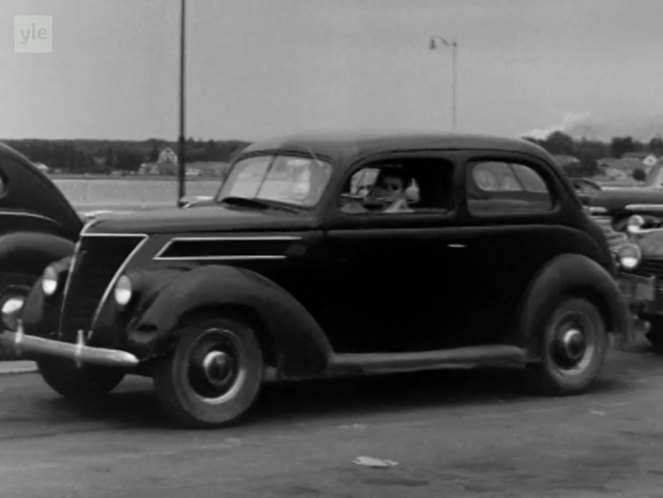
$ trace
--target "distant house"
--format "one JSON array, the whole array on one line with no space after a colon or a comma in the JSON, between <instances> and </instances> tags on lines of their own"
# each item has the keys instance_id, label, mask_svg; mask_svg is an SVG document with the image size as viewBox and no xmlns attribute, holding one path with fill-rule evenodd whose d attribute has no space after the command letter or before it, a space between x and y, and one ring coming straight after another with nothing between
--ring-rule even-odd
<instances>
[{"instance_id":1,"label":"distant house","mask_svg":"<svg viewBox=\"0 0 663 498\"><path fill-rule=\"evenodd\" d=\"M159 153L157 162L145 163L141 164L138 170L138 175L176 175L178 171L178 157L171 147L166 147Z\"/></svg>"},{"instance_id":2,"label":"distant house","mask_svg":"<svg viewBox=\"0 0 663 498\"><path fill-rule=\"evenodd\" d=\"M177 164L178 160L178 155L169 147L165 147L159 154L157 163L166 163Z\"/></svg>"},{"instance_id":3,"label":"distant house","mask_svg":"<svg viewBox=\"0 0 663 498\"><path fill-rule=\"evenodd\" d=\"M641 152L629 152L622 155L622 159L631 159L640 161L643 164L649 167L651 167L657 164L658 160L657 156L653 153Z\"/></svg>"}]
</instances>

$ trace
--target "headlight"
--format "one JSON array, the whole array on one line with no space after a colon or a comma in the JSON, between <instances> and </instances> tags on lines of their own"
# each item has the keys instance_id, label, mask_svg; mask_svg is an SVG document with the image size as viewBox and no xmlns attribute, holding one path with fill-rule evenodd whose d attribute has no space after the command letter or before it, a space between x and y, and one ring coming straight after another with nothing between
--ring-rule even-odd
<instances>
[{"instance_id":1,"label":"headlight","mask_svg":"<svg viewBox=\"0 0 663 498\"><path fill-rule=\"evenodd\" d=\"M628 243L630 244L625 244L618 248L617 253L618 260L621 267L627 270L632 270L636 268L640 262L642 256L640 248L636 244L632 244Z\"/></svg>"},{"instance_id":2,"label":"headlight","mask_svg":"<svg viewBox=\"0 0 663 498\"><path fill-rule=\"evenodd\" d=\"M628 219L627 224L627 231L630 233L636 233L643 228L646 223L645 219L639 215L633 215Z\"/></svg>"},{"instance_id":3,"label":"headlight","mask_svg":"<svg viewBox=\"0 0 663 498\"><path fill-rule=\"evenodd\" d=\"M18 320L25 301L24 296L12 295L3 301L0 311L2 318L2 323L5 328L14 331L18 329Z\"/></svg>"},{"instance_id":4,"label":"headlight","mask_svg":"<svg viewBox=\"0 0 663 498\"><path fill-rule=\"evenodd\" d=\"M59 284L58 274L52 266L48 266L44 271L42 277L41 286L43 293L47 296L53 296L57 292Z\"/></svg>"},{"instance_id":5,"label":"headlight","mask_svg":"<svg viewBox=\"0 0 663 498\"><path fill-rule=\"evenodd\" d=\"M114 297L117 304L122 307L127 305L131 300L133 296L133 286L131 281L129 277L123 274L118 280L115 286L114 291Z\"/></svg>"}]
</instances>

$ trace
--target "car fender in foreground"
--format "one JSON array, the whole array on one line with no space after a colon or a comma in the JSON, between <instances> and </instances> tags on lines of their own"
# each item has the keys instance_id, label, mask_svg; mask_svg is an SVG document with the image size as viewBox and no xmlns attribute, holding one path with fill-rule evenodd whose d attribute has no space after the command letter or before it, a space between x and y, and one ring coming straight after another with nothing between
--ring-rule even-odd
<instances>
[{"instance_id":1,"label":"car fender in foreground","mask_svg":"<svg viewBox=\"0 0 663 498\"><path fill-rule=\"evenodd\" d=\"M73 254L76 245L72 241L53 234L33 232L15 232L0 236L0 269L4 272L8 271L36 275L40 275L44 268L54 261L59 260Z\"/></svg>"},{"instance_id":2,"label":"car fender in foreground","mask_svg":"<svg viewBox=\"0 0 663 498\"><path fill-rule=\"evenodd\" d=\"M165 347L169 346L182 323L189 317L201 313L222 311L231 314L241 314L250 320L267 351L267 356L281 375L295 377L321 374L326 367L332 354L331 346L321 328L304 307L285 290L270 280L251 271L235 267L218 265L207 265L187 271L176 277L154 297L137 319L133 320L129 329L129 343L140 343L154 354L160 354Z\"/></svg>"},{"instance_id":3,"label":"car fender in foreground","mask_svg":"<svg viewBox=\"0 0 663 498\"><path fill-rule=\"evenodd\" d=\"M546 317L563 296L575 296L588 298L598 306L605 320L608 332L618 336L624 341L630 341L633 337L634 331L627 304L616 283L608 271L590 258L579 254L564 254L553 259L544 265L530 283L521 302L516 319L515 331L516 335L515 340L516 344L525 348L530 359L534 361L538 360L537 356L539 335L537 333Z\"/></svg>"}]
</instances>

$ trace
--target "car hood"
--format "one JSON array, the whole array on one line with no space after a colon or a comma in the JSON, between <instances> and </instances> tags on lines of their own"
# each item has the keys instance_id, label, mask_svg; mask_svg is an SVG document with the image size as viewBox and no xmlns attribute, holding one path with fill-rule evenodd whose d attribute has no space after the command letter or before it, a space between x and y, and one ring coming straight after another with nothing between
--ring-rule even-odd
<instances>
[{"instance_id":1,"label":"car hood","mask_svg":"<svg viewBox=\"0 0 663 498\"><path fill-rule=\"evenodd\" d=\"M228 208L217 205L203 205L187 208L176 208L143 212L103 214L91 221L87 228L87 233L180 233L234 231L301 230L314 228L315 219L312 213L304 212L297 213L273 209L262 210L238 208Z\"/></svg>"}]
</instances>

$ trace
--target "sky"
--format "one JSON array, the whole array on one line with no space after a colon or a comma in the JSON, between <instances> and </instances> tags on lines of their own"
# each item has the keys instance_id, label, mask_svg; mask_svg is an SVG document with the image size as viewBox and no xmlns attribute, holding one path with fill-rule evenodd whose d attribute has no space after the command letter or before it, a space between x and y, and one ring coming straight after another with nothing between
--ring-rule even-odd
<instances>
[{"instance_id":1,"label":"sky","mask_svg":"<svg viewBox=\"0 0 663 498\"><path fill-rule=\"evenodd\" d=\"M544 136L555 129L597 138L607 134L632 134L640 139L663 134L663 0L285 0L187 0L186 135L195 138L252 140L310 130L452 130L452 49L428 49L431 35L457 41L457 131L514 136L529 134ZM0 138L28 138L177 139L178 131L180 0L0 0ZM51 53L16 52L15 16L51 15Z\"/></svg>"}]
</instances>

